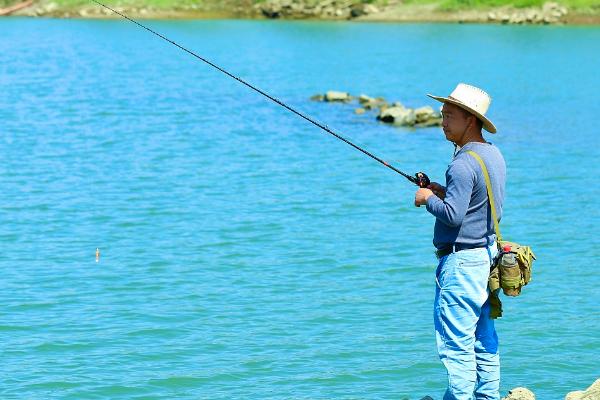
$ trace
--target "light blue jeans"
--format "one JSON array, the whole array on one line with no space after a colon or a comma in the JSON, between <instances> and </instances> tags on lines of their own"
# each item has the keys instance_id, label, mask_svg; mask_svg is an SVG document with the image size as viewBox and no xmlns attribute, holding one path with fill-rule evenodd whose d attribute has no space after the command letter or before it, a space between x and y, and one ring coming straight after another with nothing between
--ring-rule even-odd
<instances>
[{"instance_id":1,"label":"light blue jeans","mask_svg":"<svg viewBox=\"0 0 600 400\"><path fill-rule=\"evenodd\" d=\"M498 340L493 321L490 317L490 308L487 286L491 262L497 251L495 243L488 248L469 249L455 252L441 258L436 273L436 292L434 306L434 321L438 354L448 373L448 386L443 400L499 400L500 364L498 346Z\"/></svg>"}]
</instances>

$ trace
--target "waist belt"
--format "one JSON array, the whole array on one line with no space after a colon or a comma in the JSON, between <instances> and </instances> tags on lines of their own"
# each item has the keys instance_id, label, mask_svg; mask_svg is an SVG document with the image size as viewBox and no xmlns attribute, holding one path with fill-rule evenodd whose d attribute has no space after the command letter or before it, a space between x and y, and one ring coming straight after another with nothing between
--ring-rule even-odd
<instances>
[{"instance_id":1,"label":"waist belt","mask_svg":"<svg viewBox=\"0 0 600 400\"><path fill-rule=\"evenodd\" d=\"M453 245L436 250L435 253L438 259L442 258L443 257L452 253L464 250L479 248L485 248L485 246L462 245L460 244L454 243Z\"/></svg>"}]
</instances>

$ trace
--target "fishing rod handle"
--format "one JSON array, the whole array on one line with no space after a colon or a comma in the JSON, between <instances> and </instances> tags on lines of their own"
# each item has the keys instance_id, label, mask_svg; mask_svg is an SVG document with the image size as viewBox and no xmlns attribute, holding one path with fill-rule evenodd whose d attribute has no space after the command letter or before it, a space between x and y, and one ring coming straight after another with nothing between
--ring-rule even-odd
<instances>
[{"instance_id":1,"label":"fishing rod handle","mask_svg":"<svg viewBox=\"0 0 600 400\"><path fill-rule=\"evenodd\" d=\"M429 178L426 174L422 172L419 172L415 174L416 184L421 188L427 188L431 183L430 179Z\"/></svg>"}]
</instances>

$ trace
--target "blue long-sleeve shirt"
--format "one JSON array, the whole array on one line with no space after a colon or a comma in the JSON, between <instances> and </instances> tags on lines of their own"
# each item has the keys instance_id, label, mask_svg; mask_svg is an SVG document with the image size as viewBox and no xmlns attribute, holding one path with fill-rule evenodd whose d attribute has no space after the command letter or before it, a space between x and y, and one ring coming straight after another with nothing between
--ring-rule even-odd
<instances>
[{"instance_id":1,"label":"blue long-sleeve shirt","mask_svg":"<svg viewBox=\"0 0 600 400\"><path fill-rule=\"evenodd\" d=\"M497 147L489 143L469 142L456 155L446 171L446 196L443 200L434 195L428 198L426 207L429 212L436 217L433 242L436 248L440 249L456 244L472 247L483 247L495 240L494 226L490 209L483 172L477 160L466 152L470 150L476 152L484 160L490 177L498 219L502 217L502 209L505 193L506 167L504 159Z\"/></svg>"}]
</instances>

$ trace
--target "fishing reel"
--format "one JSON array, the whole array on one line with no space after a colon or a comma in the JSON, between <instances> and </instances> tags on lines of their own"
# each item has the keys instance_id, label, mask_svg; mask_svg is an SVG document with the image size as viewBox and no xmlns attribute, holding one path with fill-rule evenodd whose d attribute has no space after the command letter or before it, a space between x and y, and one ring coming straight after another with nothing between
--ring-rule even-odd
<instances>
[{"instance_id":1,"label":"fishing reel","mask_svg":"<svg viewBox=\"0 0 600 400\"><path fill-rule=\"evenodd\" d=\"M422 172L417 172L419 173L416 173L414 178L411 179L411 181L421 188L427 188L430 184L431 182L429 178L426 174Z\"/></svg>"}]
</instances>

